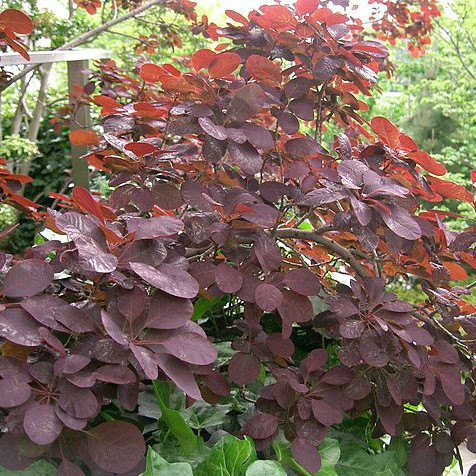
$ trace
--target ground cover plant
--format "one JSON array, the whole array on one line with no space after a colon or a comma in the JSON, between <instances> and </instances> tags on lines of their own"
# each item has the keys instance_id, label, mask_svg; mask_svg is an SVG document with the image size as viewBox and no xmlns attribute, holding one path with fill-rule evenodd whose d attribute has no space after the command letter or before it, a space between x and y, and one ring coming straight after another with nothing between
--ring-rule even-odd
<instances>
[{"instance_id":1,"label":"ground cover plant","mask_svg":"<svg viewBox=\"0 0 476 476\"><path fill-rule=\"evenodd\" d=\"M447 198L475 205L472 191L443 177L447 170L385 117L361 118L379 73L392 70L385 45L363 31L362 22L341 12L346 1L299 0L293 5L266 5L246 17L228 10L229 22L223 29L202 19L192 27L220 45L193 53L187 70L142 61L133 72L123 71L112 61L101 63L80 99L101 107L101 129L73 131L71 143L92 146L85 160L107 176L113 193L103 197L76 186L71 195L55 194L63 210L41 210L17 192L28 178L0 170L2 199L44 221L48 237L19 256L2 255L0 400L4 431L0 439L0 464L9 470L22 470L39 461L54 465L60 475L81 474L325 474L440 475L458 454L458 447L465 441L470 451L476 450L473 355L476 340L475 307L464 300L472 286L451 286L449 281L464 280L475 263L475 229L454 232L444 224L452 215L438 208ZM432 20L439 12L434 2L387 2L387 15L372 24L380 40L407 37L415 56L427 44ZM427 297L423 306L411 305L387 290L398 279L418 280ZM330 123L340 131L331 143L322 144L322 135ZM435 204L431 211L420 206L429 202Z\"/></svg>"}]
</instances>

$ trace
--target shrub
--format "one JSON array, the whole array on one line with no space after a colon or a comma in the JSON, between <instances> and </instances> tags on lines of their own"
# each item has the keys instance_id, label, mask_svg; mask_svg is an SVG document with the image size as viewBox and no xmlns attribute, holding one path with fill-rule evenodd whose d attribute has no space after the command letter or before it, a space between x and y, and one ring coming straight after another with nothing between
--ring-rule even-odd
<instances>
[{"instance_id":1,"label":"shrub","mask_svg":"<svg viewBox=\"0 0 476 476\"><path fill-rule=\"evenodd\" d=\"M6 432L0 440L0 463L10 469L22 469L43 456L61 462L59 474L70 474L86 464L92 472L137 473L144 467L145 435L154 440L154 429L142 425L136 404L152 384L167 432L158 439L162 444L172 434L185 453L193 453L199 440L166 398L162 385L169 380L186 395L188 404L202 399L215 405L232 393L240 415L228 424L229 431L252 438L257 451L278 457L279 441L286 440L291 450L287 461L304 474L317 472L321 466L320 449L327 434L364 419L372 436L401 436L410 442L409 471L415 475L440 475L464 440L474 450L474 307L463 300L471 287L449 286L450 280L463 280L475 261L473 228L457 234L445 227L446 214L435 207L446 198L474 205L472 192L444 178L446 170L383 116L365 122L359 113L367 107L358 94L370 95L379 71L389 70L386 47L361 37L360 24L315 2L298 0L294 6L266 5L246 18L234 12L227 12L233 23L221 30L209 25L207 35L224 40L223 47L194 53L190 71L182 73L172 65L141 64L139 78L117 70L113 62L105 63L95 79L102 93L91 99L102 108L103 133L77 130L70 135L71 142L95 147L87 157L91 165L107 173L113 192L107 200L76 186L71 197L62 196L64 212L47 211L45 226L58 235L5 265L0 333L4 340L0 387L0 407L4 408ZM415 307L386 289L397 278L414 279L426 294L426 304ZM331 145L320 144L321 133L330 121L341 130ZM172 461L150 453L149 466L166 467ZM225 342L232 343L227 358L217 360L217 349ZM217 303L224 311L200 326ZM431 211L420 208L423 201L436 204ZM208 462L196 469L210 474ZM260 394L255 402L248 392Z\"/></svg>"}]
</instances>

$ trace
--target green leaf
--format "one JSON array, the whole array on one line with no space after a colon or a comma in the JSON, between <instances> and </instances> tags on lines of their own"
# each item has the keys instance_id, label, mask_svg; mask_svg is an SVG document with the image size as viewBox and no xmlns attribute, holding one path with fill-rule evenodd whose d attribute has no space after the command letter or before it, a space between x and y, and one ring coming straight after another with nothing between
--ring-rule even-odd
<instances>
[{"instance_id":1,"label":"green leaf","mask_svg":"<svg viewBox=\"0 0 476 476\"><path fill-rule=\"evenodd\" d=\"M246 476L286 476L286 473L282 466L276 461L270 460L259 460L254 462L250 465L246 471Z\"/></svg>"},{"instance_id":2,"label":"green leaf","mask_svg":"<svg viewBox=\"0 0 476 476\"><path fill-rule=\"evenodd\" d=\"M194 468L195 468L206 459L212 450L204 444L203 438L197 437L198 442L196 447L193 452L184 454L180 445L178 444L176 439L161 439L161 443L153 445L153 449L169 462L187 462Z\"/></svg>"},{"instance_id":3,"label":"green leaf","mask_svg":"<svg viewBox=\"0 0 476 476\"><path fill-rule=\"evenodd\" d=\"M147 452L146 469L141 476L193 476L192 468L190 464L185 462L169 463L150 447L149 447Z\"/></svg>"},{"instance_id":4,"label":"green leaf","mask_svg":"<svg viewBox=\"0 0 476 476\"><path fill-rule=\"evenodd\" d=\"M353 445L343 445L341 448L341 456L336 466L336 471L339 476L347 476L351 474L354 476L365 476L381 474L381 476L404 476L405 474L398 462L398 459L394 451L388 451L378 454L369 454L357 446Z\"/></svg>"},{"instance_id":5,"label":"green leaf","mask_svg":"<svg viewBox=\"0 0 476 476\"><path fill-rule=\"evenodd\" d=\"M57 467L53 464L45 460L39 460L34 463L26 469L21 471L12 471L4 468L0 465L0 476L12 476L13 474L16 476L55 476L57 473Z\"/></svg>"},{"instance_id":6,"label":"green leaf","mask_svg":"<svg viewBox=\"0 0 476 476\"><path fill-rule=\"evenodd\" d=\"M197 447L197 437L185 421L180 412L171 409L166 405L162 391L162 382L158 381L154 381L153 384L155 395L162 414L161 419L163 419L167 425L171 433L176 437L185 453L191 453Z\"/></svg>"},{"instance_id":7,"label":"green leaf","mask_svg":"<svg viewBox=\"0 0 476 476\"><path fill-rule=\"evenodd\" d=\"M194 311L191 319L194 321L199 321L216 306L225 302L226 297L222 296L214 297L210 299L203 297L198 298L194 304Z\"/></svg>"},{"instance_id":8,"label":"green leaf","mask_svg":"<svg viewBox=\"0 0 476 476\"><path fill-rule=\"evenodd\" d=\"M335 466L339 460L341 451L340 450L340 446L338 440L329 438L326 438L319 447L318 449L321 459L321 466L320 470L315 475L322 476L337 476L337 473L335 469Z\"/></svg>"},{"instance_id":9,"label":"green leaf","mask_svg":"<svg viewBox=\"0 0 476 476\"><path fill-rule=\"evenodd\" d=\"M232 409L232 404L222 405L211 405L205 402L197 401L191 406L183 411L181 413L191 428L199 430L223 424L226 420L226 416Z\"/></svg>"},{"instance_id":10,"label":"green leaf","mask_svg":"<svg viewBox=\"0 0 476 476\"><path fill-rule=\"evenodd\" d=\"M230 435L224 438L217 443L206 460L197 467L194 474L196 476L243 476L248 465L256 460L256 454L252 440L246 437L242 440Z\"/></svg>"}]
</instances>

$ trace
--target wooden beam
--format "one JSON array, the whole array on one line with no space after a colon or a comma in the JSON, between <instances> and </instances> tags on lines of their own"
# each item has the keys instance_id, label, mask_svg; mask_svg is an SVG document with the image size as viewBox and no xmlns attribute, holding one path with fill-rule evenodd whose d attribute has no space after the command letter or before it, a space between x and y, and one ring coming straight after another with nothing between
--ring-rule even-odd
<instances>
[{"instance_id":1,"label":"wooden beam","mask_svg":"<svg viewBox=\"0 0 476 476\"><path fill-rule=\"evenodd\" d=\"M47 51L29 52L30 58L30 62L17 53L0 53L0 66L26 65L49 63L67 61L65 62L88 60L111 58L111 51L104 49L82 49L78 48L73 50L57 50Z\"/></svg>"},{"instance_id":2,"label":"wooden beam","mask_svg":"<svg viewBox=\"0 0 476 476\"><path fill-rule=\"evenodd\" d=\"M80 157L88 153L88 147L71 145L72 165L72 180L74 185L79 185L89 190L89 178L88 161ZM70 99L70 103L72 99L73 86L77 85L84 87L89 81L87 70L89 66L89 62L86 58L81 60L71 61L67 62L68 70L68 80ZM78 129L91 128L90 108L88 104L76 104L71 119L70 130L73 131Z\"/></svg>"}]
</instances>

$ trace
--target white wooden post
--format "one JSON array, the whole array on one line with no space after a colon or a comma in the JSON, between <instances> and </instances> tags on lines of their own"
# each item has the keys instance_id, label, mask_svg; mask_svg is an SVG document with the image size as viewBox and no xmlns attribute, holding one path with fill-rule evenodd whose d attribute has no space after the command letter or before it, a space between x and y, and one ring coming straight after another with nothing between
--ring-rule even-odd
<instances>
[{"instance_id":1,"label":"white wooden post","mask_svg":"<svg viewBox=\"0 0 476 476\"><path fill-rule=\"evenodd\" d=\"M22 56L17 53L0 53L0 66L27 65L61 62L68 62L68 81L70 98L75 84L83 87L87 84L88 80L87 70L89 65L89 60L96 59L105 59L111 56L110 51L102 49L77 49L71 50L29 52L30 60L25 60ZM71 146L72 162L72 177L74 185L79 185L89 189L88 165L86 161L80 157L88 152L87 146ZM82 128L89 128L91 124L90 109L88 105L82 105L76 108L76 113L71 125L71 130Z\"/></svg>"}]
</instances>

